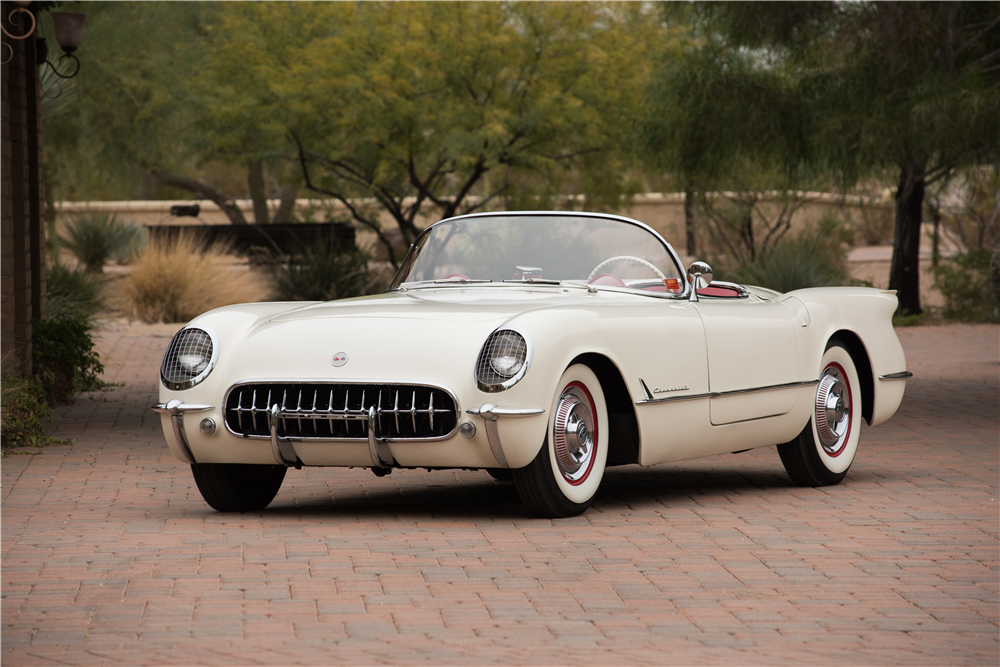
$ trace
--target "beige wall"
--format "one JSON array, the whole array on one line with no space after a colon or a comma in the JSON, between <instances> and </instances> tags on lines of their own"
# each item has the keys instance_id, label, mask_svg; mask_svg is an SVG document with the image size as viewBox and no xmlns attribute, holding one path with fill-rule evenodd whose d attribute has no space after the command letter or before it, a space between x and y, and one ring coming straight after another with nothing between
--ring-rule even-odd
<instances>
[{"instance_id":1,"label":"beige wall","mask_svg":"<svg viewBox=\"0 0 1000 667\"><path fill-rule=\"evenodd\" d=\"M88 211L115 213L143 225L176 224L228 224L228 219L213 202L199 202L202 210L198 219L173 217L168 213L171 206L176 204L191 205L192 201L130 201L126 202L66 202L57 204L57 220L60 227L77 214ZM658 194L654 193L635 197L630 204L615 212L644 222L656 230L680 252L685 248L683 195L674 193ZM858 215L859 205L856 200L845 200L838 196L820 193L806 193L807 202L794 214L792 226L795 231L816 222L830 209L854 216ZM348 211L342 204L319 200L298 199L296 209L299 215L310 215L315 221L325 221L328 216L346 216ZM359 244L364 245L373 241L372 235L359 228ZM248 217L252 219L252 204L244 200L238 203ZM392 222L388 215L383 215L382 223L384 228L392 229ZM422 227L438 219L432 215L422 217ZM887 201L879 205L891 211L893 202ZM775 209L778 204L764 204L765 209ZM278 200L270 202L272 210L277 210Z\"/></svg>"},{"instance_id":2,"label":"beige wall","mask_svg":"<svg viewBox=\"0 0 1000 667\"><path fill-rule=\"evenodd\" d=\"M143 225L172 224L228 224L228 219L212 202L201 202L202 212L198 219L169 216L170 205L195 203L190 201L133 201L129 202L69 202L57 204L58 224L62 226L76 215L86 211L115 213ZM687 263L694 258L685 257L683 194L644 194L634 198L630 206L624 207L616 213L644 222L662 234L678 251ZM892 246L873 247L857 247L850 255L851 277L871 282L875 287L887 288ZM827 212L832 210L859 219L861 206L858 201L827 194L816 193L808 195L809 200L793 217L793 231L815 223ZM943 302L939 293L933 288L930 268L929 225L921 240L921 294L924 305L940 306ZM314 221L325 221L329 215L346 215L343 205L315 200L299 199L296 208L301 216L311 210ZM371 248L375 243L374 235L359 229L357 237L359 246ZM876 205L892 214L893 202L888 199ZM252 218L252 206L248 200L240 203L248 218ZM391 220L385 215L382 224L391 229ZM272 210L277 210L278 200L271 201ZM424 218L424 226L435 220ZM951 254L955 250L949 247L944 254Z\"/></svg>"}]
</instances>

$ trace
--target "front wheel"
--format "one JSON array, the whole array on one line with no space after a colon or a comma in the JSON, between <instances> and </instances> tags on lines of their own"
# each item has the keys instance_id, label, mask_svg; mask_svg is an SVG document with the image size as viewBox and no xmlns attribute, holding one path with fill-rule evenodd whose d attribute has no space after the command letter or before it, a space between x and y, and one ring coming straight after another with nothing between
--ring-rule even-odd
<instances>
[{"instance_id":1,"label":"front wheel","mask_svg":"<svg viewBox=\"0 0 1000 667\"><path fill-rule=\"evenodd\" d=\"M512 470L513 479L520 498L531 513L544 518L558 518L578 515L587 509L597 491L603 476L607 455L607 407L599 381L591 369L580 363L568 368L561 377L549 413L549 425L543 445L534 460L526 467Z\"/></svg>"},{"instance_id":2,"label":"front wheel","mask_svg":"<svg viewBox=\"0 0 1000 667\"><path fill-rule=\"evenodd\" d=\"M197 486L206 502L216 510L226 512L244 512L264 509L275 497L284 479L287 468L283 466L258 465L244 464L197 463L190 466Z\"/></svg>"},{"instance_id":3,"label":"front wheel","mask_svg":"<svg viewBox=\"0 0 1000 667\"><path fill-rule=\"evenodd\" d=\"M792 481L799 486L823 486L837 484L844 478L856 455L861 430L862 408L859 378L853 360L845 347L835 339L831 339L822 358L820 378L816 390L812 417L800 434L792 441L778 446L779 456Z\"/></svg>"}]
</instances>

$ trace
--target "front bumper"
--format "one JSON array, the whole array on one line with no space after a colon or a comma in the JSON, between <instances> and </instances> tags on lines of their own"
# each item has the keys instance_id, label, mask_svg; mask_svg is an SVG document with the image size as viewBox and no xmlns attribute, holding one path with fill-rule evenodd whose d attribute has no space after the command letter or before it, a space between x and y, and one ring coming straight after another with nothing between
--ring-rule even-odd
<instances>
[{"instance_id":1,"label":"front bumper","mask_svg":"<svg viewBox=\"0 0 1000 667\"><path fill-rule=\"evenodd\" d=\"M486 439L493 461L454 450L454 443L469 439L473 447L480 438L474 429L472 436L454 437L442 442L395 442L380 436L374 407L365 415L350 416L352 420L361 421L367 434L367 460L359 461L358 443L351 440L312 438L286 438L277 433L281 418L299 416L282 410L276 405L268 413L270 459L278 465L300 467L304 465L358 465L376 468L409 467L497 467L512 468L502 444L499 423L500 418L537 418L526 420L534 422L546 412L544 408L511 408L485 403L478 408L467 409L465 413L482 419ZM185 403L177 398L151 407L169 421L163 428L176 456L187 463L208 462L270 463L272 461L260 461L261 441L238 438L227 432L204 429L190 435L185 428L184 415L190 412L214 414L218 410L212 405ZM514 442L525 439L524 428L511 428L508 434ZM225 439L209 451L200 446L207 438ZM231 451L232 441L245 452L241 455L220 452ZM514 457L515 467L522 467L524 455ZM215 423L216 419L209 416L203 421ZM196 437L193 449L191 436ZM199 456L195 456L194 449L199 451Z\"/></svg>"}]
</instances>

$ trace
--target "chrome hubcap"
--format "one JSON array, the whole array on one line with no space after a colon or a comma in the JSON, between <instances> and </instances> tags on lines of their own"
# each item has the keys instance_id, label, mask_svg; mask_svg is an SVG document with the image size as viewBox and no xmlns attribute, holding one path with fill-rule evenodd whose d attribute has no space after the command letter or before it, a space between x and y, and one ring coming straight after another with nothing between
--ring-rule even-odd
<instances>
[{"instance_id":1,"label":"chrome hubcap","mask_svg":"<svg viewBox=\"0 0 1000 667\"><path fill-rule=\"evenodd\" d=\"M590 465L594 450L594 433L595 429L594 418L588 398L581 388L571 385L561 395L557 405L554 421L554 447L556 458L560 472L568 481L575 482L584 478L590 470Z\"/></svg>"},{"instance_id":2,"label":"chrome hubcap","mask_svg":"<svg viewBox=\"0 0 1000 667\"><path fill-rule=\"evenodd\" d=\"M815 406L815 418L816 430L822 446L830 454L838 453L849 430L851 407L847 383L842 374L837 368L828 367L821 378L817 390Z\"/></svg>"}]
</instances>

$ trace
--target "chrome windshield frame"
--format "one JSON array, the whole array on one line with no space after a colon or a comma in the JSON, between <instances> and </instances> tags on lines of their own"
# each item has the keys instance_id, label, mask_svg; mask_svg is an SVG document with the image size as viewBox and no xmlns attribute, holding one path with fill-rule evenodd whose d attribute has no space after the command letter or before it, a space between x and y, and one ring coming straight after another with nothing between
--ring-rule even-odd
<instances>
[{"instance_id":1,"label":"chrome windshield frame","mask_svg":"<svg viewBox=\"0 0 1000 667\"><path fill-rule=\"evenodd\" d=\"M598 285L582 285L586 289L619 292L672 300L686 299L690 294L691 284L679 256L672 246L655 230L646 224L634 219L612 214L571 211L498 211L474 213L443 219L424 228L411 244L387 292L402 291L432 287L437 288L460 287L484 287L501 285L507 287L542 286L541 282L516 281L499 283L495 281L487 282L457 281L453 282L421 281L410 283L403 283L401 279L407 274L420 241L437 226L461 220L489 217L568 217L591 218L617 221L639 227L648 232L662 244L671 260L674 264L683 286L681 292L671 293L649 292L645 290ZM578 287L577 283L562 281L557 286L547 282L544 286Z\"/></svg>"}]
</instances>

